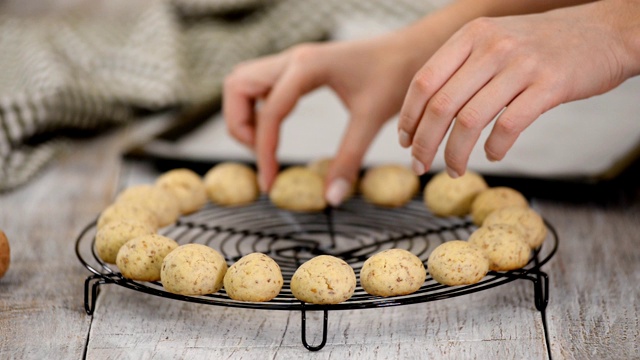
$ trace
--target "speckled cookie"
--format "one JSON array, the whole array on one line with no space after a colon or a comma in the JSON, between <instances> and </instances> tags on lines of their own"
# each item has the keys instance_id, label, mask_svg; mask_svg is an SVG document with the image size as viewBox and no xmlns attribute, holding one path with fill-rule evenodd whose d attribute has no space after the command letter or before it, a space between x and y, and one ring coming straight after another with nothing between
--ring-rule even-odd
<instances>
[{"instance_id":1,"label":"speckled cookie","mask_svg":"<svg viewBox=\"0 0 640 360\"><path fill-rule=\"evenodd\" d=\"M529 260L531 249L524 240L524 236L516 227L506 224L496 224L488 226L483 226L472 233L468 240L469 242L478 246L483 252L489 261L489 270L504 271L519 269L526 265Z\"/></svg>"},{"instance_id":2,"label":"speckled cookie","mask_svg":"<svg viewBox=\"0 0 640 360\"><path fill-rule=\"evenodd\" d=\"M363 265L360 276L360 282L362 287L368 294L385 297L410 294L420 289L426 278L426 272L422 262L415 254L403 249L389 249L378 253L366 260Z\"/></svg>"},{"instance_id":3,"label":"speckled cookie","mask_svg":"<svg viewBox=\"0 0 640 360\"><path fill-rule=\"evenodd\" d=\"M170 192L175 196L178 201L181 214L189 214L198 211L207 203L208 199L204 183L201 177L192 170L184 168L171 170L159 176L156 182L157 186Z\"/></svg>"},{"instance_id":4,"label":"speckled cookie","mask_svg":"<svg viewBox=\"0 0 640 360\"><path fill-rule=\"evenodd\" d=\"M205 245L192 243L179 246L163 258L160 276L162 284L165 290L172 293L184 295L202 295L214 293L221 289L223 285L223 281L227 268L227 264L224 258L219 252L212 248Z\"/></svg>"},{"instance_id":5,"label":"speckled cookie","mask_svg":"<svg viewBox=\"0 0 640 360\"><path fill-rule=\"evenodd\" d=\"M258 185L256 172L248 166L240 163L230 162L225 162L217 165L212 168L205 174L204 181L209 199L215 204L223 206L236 206L248 204L253 202L259 197L260 193Z\"/></svg>"},{"instance_id":6,"label":"speckled cookie","mask_svg":"<svg viewBox=\"0 0 640 360\"><path fill-rule=\"evenodd\" d=\"M324 196L324 180L315 172L305 167L295 166L286 169L279 173L276 178L269 194L269 198L274 205L283 209L304 212L322 211L327 205Z\"/></svg>"},{"instance_id":7,"label":"speckled cookie","mask_svg":"<svg viewBox=\"0 0 640 360\"><path fill-rule=\"evenodd\" d=\"M8 269L10 265L10 247L9 242L4 232L0 229L0 279L4 276Z\"/></svg>"},{"instance_id":8,"label":"speckled cookie","mask_svg":"<svg viewBox=\"0 0 640 360\"><path fill-rule=\"evenodd\" d=\"M139 205L152 211L156 216L159 227L167 226L175 222L180 217L180 206L176 197L170 192L157 186L146 184L132 186L126 189L118 195L115 202L122 203L129 203Z\"/></svg>"},{"instance_id":9,"label":"speckled cookie","mask_svg":"<svg viewBox=\"0 0 640 360\"><path fill-rule=\"evenodd\" d=\"M360 182L360 191L365 199L371 203L379 206L395 208L403 206L407 203L416 195L419 190L420 185L418 177L411 170L404 166L391 164L372 167L366 171Z\"/></svg>"},{"instance_id":10,"label":"speckled cookie","mask_svg":"<svg viewBox=\"0 0 640 360\"><path fill-rule=\"evenodd\" d=\"M156 281L161 279L161 266L165 256L178 247L177 242L167 237L157 234L139 236L130 240L121 247L116 258L116 264L125 278L143 281Z\"/></svg>"},{"instance_id":11,"label":"speckled cookie","mask_svg":"<svg viewBox=\"0 0 640 360\"><path fill-rule=\"evenodd\" d=\"M230 298L240 301L257 302L263 302L271 300L278 295L283 285L283 279L280 268L275 261L265 254L259 253L252 253L244 256L231 266L224 277L224 287Z\"/></svg>"},{"instance_id":12,"label":"speckled cookie","mask_svg":"<svg viewBox=\"0 0 640 360\"><path fill-rule=\"evenodd\" d=\"M434 280L441 284L450 286L474 284L480 281L487 273L489 269L489 261L478 247L466 241L458 240L453 240L441 244L433 250L428 259L428 270Z\"/></svg>"},{"instance_id":13,"label":"speckled cookie","mask_svg":"<svg viewBox=\"0 0 640 360\"><path fill-rule=\"evenodd\" d=\"M424 189L423 196L426 207L434 214L438 216L464 216L470 213L471 209L471 205L476 196L482 191L489 188L483 177L477 173L467 170L464 175L457 178L452 178L445 172L441 172L435 175L429 180Z\"/></svg>"},{"instance_id":14,"label":"speckled cookie","mask_svg":"<svg viewBox=\"0 0 640 360\"><path fill-rule=\"evenodd\" d=\"M152 227L157 230L159 226L157 218L155 214L152 210L135 203L122 202L122 203L117 202L108 206L100 215L97 222L97 228L98 230L110 223L115 221L128 220L144 223Z\"/></svg>"},{"instance_id":15,"label":"speckled cookie","mask_svg":"<svg viewBox=\"0 0 640 360\"><path fill-rule=\"evenodd\" d=\"M338 258L327 255L320 255L309 260L300 266L293 275L290 286L293 294L296 298L304 302L315 304L337 304L347 300L353 295L356 285L356 277L353 269L344 261Z\"/></svg>"},{"instance_id":16,"label":"speckled cookie","mask_svg":"<svg viewBox=\"0 0 640 360\"><path fill-rule=\"evenodd\" d=\"M528 202L522 194L516 190L508 187L493 187L485 190L479 193L474 200L471 207L472 220L477 226L481 226L485 218L492 212L498 209L505 207L513 206L528 207Z\"/></svg>"},{"instance_id":17,"label":"speckled cookie","mask_svg":"<svg viewBox=\"0 0 640 360\"><path fill-rule=\"evenodd\" d=\"M525 242L529 245L530 248L535 249L542 245L547 235L547 228L541 216L532 209L527 207L512 206L496 210L487 216L483 223L483 226L488 226L496 224L508 224L515 227L523 234Z\"/></svg>"},{"instance_id":18,"label":"speckled cookie","mask_svg":"<svg viewBox=\"0 0 640 360\"><path fill-rule=\"evenodd\" d=\"M113 221L102 227L97 232L95 238L95 248L98 255L104 262L115 264L117 255L120 248L128 241L139 236L153 234L156 232L156 228L147 223L126 219L122 220Z\"/></svg>"}]
</instances>

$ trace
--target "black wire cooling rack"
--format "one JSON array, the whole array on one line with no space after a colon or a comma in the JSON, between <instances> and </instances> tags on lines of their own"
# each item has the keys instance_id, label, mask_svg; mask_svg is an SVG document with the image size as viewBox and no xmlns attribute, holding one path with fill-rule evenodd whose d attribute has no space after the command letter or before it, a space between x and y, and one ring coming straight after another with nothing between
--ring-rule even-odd
<instances>
[{"instance_id":1,"label":"black wire cooling rack","mask_svg":"<svg viewBox=\"0 0 640 360\"><path fill-rule=\"evenodd\" d=\"M107 284L114 284L145 293L172 299L220 306L272 310L301 310L302 343L308 350L318 351L327 343L328 311L395 306L426 302L461 296L491 288L516 280L530 280L534 287L534 305L541 313L548 351L550 356L545 310L548 302L548 276L540 269L556 252L558 245L557 233L550 224L546 223L549 230L547 238L542 246L534 251L529 262L523 269L505 272L491 272L480 282L472 285L451 287L440 285L429 276L418 291L408 296L378 297L367 294L359 284L360 271L365 260L372 255L385 249L402 248L416 254L427 266L427 259L433 248L446 241L466 238L477 228L466 218L439 218L430 213L418 198L398 210L375 207L360 198L352 198L339 208L329 209L322 213L296 213L276 208L264 197L249 206L225 208L209 204L199 212L182 218L175 224L161 230L161 234L176 240L179 244L198 243L207 245L221 252L230 265L248 253L261 252L270 256L280 265L284 280L284 285L279 295L271 301L258 303L235 301L228 297L224 290L204 296L186 296L165 292L160 282L142 282L125 279L114 265L104 263L97 255L94 248L95 234L95 222L88 225L79 235L76 242L76 253L81 263L92 273L85 281L84 305L87 314L93 314L100 286ZM290 279L299 265L313 257L324 254L332 255L343 259L352 266L358 279L358 285L351 299L336 305L305 304L293 296L290 289ZM306 311L324 311L322 342L317 345L308 344L306 334Z\"/></svg>"}]
</instances>

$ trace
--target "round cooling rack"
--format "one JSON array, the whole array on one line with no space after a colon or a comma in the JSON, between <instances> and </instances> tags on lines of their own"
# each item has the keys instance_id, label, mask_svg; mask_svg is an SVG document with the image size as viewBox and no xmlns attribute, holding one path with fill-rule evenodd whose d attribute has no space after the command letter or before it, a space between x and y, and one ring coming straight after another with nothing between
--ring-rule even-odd
<instances>
[{"instance_id":1,"label":"round cooling rack","mask_svg":"<svg viewBox=\"0 0 640 360\"><path fill-rule=\"evenodd\" d=\"M358 197L350 199L343 206L320 213L297 213L275 208L265 196L248 206L227 208L210 204L195 214L183 217L173 225L160 230L161 234L176 240L179 244L194 243L204 244L222 252L229 266L246 254L257 252L266 253L279 264L285 282L279 295L271 301L257 303L236 301L229 298L223 289L216 293L202 296L187 296L170 293L164 290L160 282L144 282L125 279L115 265L105 263L97 255L94 247L96 227L93 221L79 235L76 242L76 253L80 261L92 274L85 281L85 311L92 315L101 284L114 284L145 293L172 299L220 306L272 310L301 310L303 346L312 351L320 350L326 344L328 312L334 310L361 309L422 303L464 295L502 285L517 280L530 280L534 286L534 305L541 313L547 340L545 308L548 302L548 277L540 268L551 259L558 247L558 235L547 221L548 235L543 245L534 251L528 264L522 269L504 272L490 272L481 282L471 285L450 287L438 284L427 273L427 279L419 290L409 296L379 297L367 294L360 285L359 278L364 261L377 252L393 248L406 249L419 257L427 268L427 259L432 250L443 242L459 239L464 240L477 228L466 218L439 218L430 213L418 198L401 208L389 209L374 206ZM295 299L290 289L290 278L300 265L313 257L326 254L341 258L353 267L358 281L354 295L343 303L332 305L307 304ZM306 311L324 311L322 343L315 346L308 344L306 338Z\"/></svg>"}]
</instances>

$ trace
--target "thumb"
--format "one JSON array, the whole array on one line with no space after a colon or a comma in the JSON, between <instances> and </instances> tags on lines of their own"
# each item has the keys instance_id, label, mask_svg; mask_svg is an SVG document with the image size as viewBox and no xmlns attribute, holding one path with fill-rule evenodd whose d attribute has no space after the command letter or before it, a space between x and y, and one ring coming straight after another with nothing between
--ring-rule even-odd
<instances>
[{"instance_id":1,"label":"thumb","mask_svg":"<svg viewBox=\"0 0 640 360\"><path fill-rule=\"evenodd\" d=\"M339 206L351 191L358 177L361 166L362 160L369 146L380 129L384 120L377 121L366 114L359 114L352 111L352 118L343 137L338 151L330 165L326 179L325 196L328 203L333 206Z\"/></svg>"}]
</instances>

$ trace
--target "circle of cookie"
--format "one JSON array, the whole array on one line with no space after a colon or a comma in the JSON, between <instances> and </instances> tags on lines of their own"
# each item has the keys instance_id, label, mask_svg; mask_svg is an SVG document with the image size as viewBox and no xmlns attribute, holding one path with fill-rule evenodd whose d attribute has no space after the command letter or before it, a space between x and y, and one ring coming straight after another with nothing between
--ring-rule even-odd
<instances>
[{"instance_id":1,"label":"circle of cookie","mask_svg":"<svg viewBox=\"0 0 640 360\"><path fill-rule=\"evenodd\" d=\"M284 170L277 175L269 194L269 198L274 205L280 208L293 211L307 212L320 211L326 208L327 204L324 195L324 180L315 172L305 167L297 166L293 166Z\"/></svg>"},{"instance_id":2,"label":"circle of cookie","mask_svg":"<svg viewBox=\"0 0 640 360\"><path fill-rule=\"evenodd\" d=\"M328 255L320 255L309 260L304 263L297 269L292 277L290 285L292 293L297 299L307 303L318 304L337 304L347 300L353 295L356 285L356 278L355 273L351 266L341 259Z\"/></svg>"},{"instance_id":3,"label":"circle of cookie","mask_svg":"<svg viewBox=\"0 0 640 360\"><path fill-rule=\"evenodd\" d=\"M97 230L95 238L95 247L97 255L105 262L115 264L119 249L127 242L132 239L144 235L153 234L157 231L154 227L147 223L134 220L125 220L121 220L113 221L102 227Z\"/></svg>"},{"instance_id":4,"label":"circle of cookie","mask_svg":"<svg viewBox=\"0 0 640 360\"><path fill-rule=\"evenodd\" d=\"M388 249L375 254L364 262L360 275L360 282L364 290L371 295L384 297L410 294L420 289L426 278L426 272L422 262L415 254L403 249Z\"/></svg>"},{"instance_id":5,"label":"circle of cookie","mask_svg":"<svg viewBox=\"0 0 640 360\"><path fill-rule=\"evenodd\" d=\"M497 224L508 224L514 226L523 234L525 242L528 244L530 248L535 249L542 245L547 235L547 228L541 216L529 207L512 206L499 209L489 214L483 222L483 226L487 226Z\"/></svg>"},{"instance_id":6,"label":"circle of cookie","mask_svg":"<svg viewBox=\"0 0 640 360\"><path fill-rule=\"evenodd\" d=\"M427 208L433 213L438 216L464 216L470 213L472 203L475 198L481 191L486 190L488 186L483 177L477 173L467 170L464 175L457 178L452 178L445 172L441 172L433 176L427 183L424 189L423 196L424 202Z\"/></svg>"},{"instance_id":7,"label":"circle of cookie","mask_svg":"<svg viewBox=\"0 0 640 360\"><path fill-rule=\"evenodd\" d=\"M489 262L480 248L466 241L458 240L452 240L441 244L433 250L428 259L427 266L429 272L434 280L441 284L450 286L461 285L467 285L479 282L487 273L489 269Z\"/></svg>"},{"instance_id":8,"label":"circle of cookie","mask_svg":"<svg viewBox=\"0 0 640 360\"><path fill-rule=\"evenodd\" d=\"M258 185L256 172L250 167L241 163L231 162L223 162L213 167L205 174L204 179L206 190L210 200L215 204L223 206L234 206L245 205L253 202L259 197L260 193Z\"/></svg>"},{"instance_id":9,"label":"circle of cookie","mask_svg":"<svg viewBox=\"0 0 640 360\"><path fill-rule=\"evenodd\" d=\"M493 187L480 192L473 201L471 208L472 219L475 225L480 226L482 225L484 220L491 212L504 207L513 206L528 207L528 202L522 194L516 190L508 187Z\"/></svg>"},{"instance_id":10,"label":"circle of cookie","mask_svg":"<svg viewBox=\"0 0 640 360\"><path fill-rule=\"evenodd\" d=\"M483 226L472 233L468 239L469 243L477 245L483 252L490 262L489 269L497 271L505 271L519 269L525 266L529 260L531 249L524 239L524 235L519 230L513 226L508 224L496 224L488 226Z\"/></svg>"},{"instance_id":11,"label":"circle of cookie","mask_svg":"<svg viewBox=\"0 0 640 360\"><path fill-rule=\"evenodd\" d=\"M197 211L203 207L208 201L207 195L204 183L200 176L192 170L184 168L180 168L171 170L159 176L155 183L155 185L172 193L178 201L181 214L189 214Z\"/></svg>"},{"instance_id":12,"label":"circle of cookie","mask_svg":"<svg viewBox=\"0 0 640 360\"><path fill-rule=\"evenodd\" d=\"M230 298L240 301L257 302L269 301L278 295L283 285L283 279L280 268L274 260L265 254L261 253L252 253L242 257L229 268L224 278L224 287Z\"/></svg>"},{"instance_id":13,"label":"circle of cookie","mask_svg":"<svg viewBox=\"0 0 640 360\"><path fill-rule=\"evenodd\" d=\"M128 188L121 192L116 199L117 203L125 202L139 205L152 211L156 216L160 228L174 223L180 216L180 210L179 203L175 196L170 192L159 187L147 184L135 185Z\"/></svg>"},{"instance_id":14,"label":"circle of cookie","mask_svg":"<svg viewBox=\"0 0 640 360\"><path fill-rule=\"evenodd\" d=\"M10 265L10 249L9 242L4 232L0 229L0 279L4 276L8 269Z\"/></svg>"},{"instance_id":15,"label":"circle of cookie","mask_svg":"<svg viewBox=\"0 0 640 360\"><path fill-rule=\"evenodd\" d=\"M106 209L101 212L97 222L97 228L98 230L112 222L126 220L134 221L146 224L157 230L159 226L157 218L153 211L138 204L126 202L116 202L116 203L109 205Z\"/></svg>"},{"instance_id":16,"label":"circle of cookie","mask_svg":"<svg viewBox=\"0 0 640 360\"><path fill-rule=\"evenodd\" d=\"M172 293L186 295L202 295L214 293L221 289L223 285L223 279L227 270L227 264L223 256L216 250L208 246L201 244L192 243L179 246L164 257L161 268L160 279L165 290Z\"/></svg>"},{"instance_id":17,"label":"circle of cookie","mask_svg":"<svg viewBox=\"0 0 640 360\"><path fill-rule=\"evenodd\" d=\"M161 279L161 266L165 256L178 247L178 243L174 240L158 234L140 236L130 240L121 247L116 258L116 264L120 270L123 277L134 280L147 281L156 281Z\"/></svg>"},{"instance_id":18,"label":"circle of cookie","mask_svg":"<svg viewBox=\"0 0 640 360\"><path fill-rule=\"evenodd\" d=\"M420 184L418 177L409 169L403 166L390 164L392 165L382 165L370 168L365 173L360 182L360 191L365 199L371 203L379 206L395 208L403 206L407 203L416 195L419 190Z\"/></svg>"}]
</instances>

